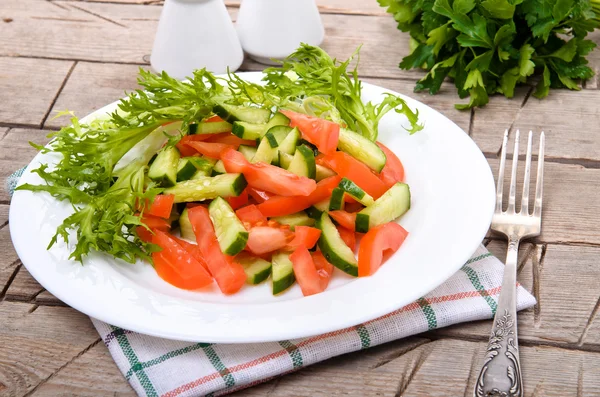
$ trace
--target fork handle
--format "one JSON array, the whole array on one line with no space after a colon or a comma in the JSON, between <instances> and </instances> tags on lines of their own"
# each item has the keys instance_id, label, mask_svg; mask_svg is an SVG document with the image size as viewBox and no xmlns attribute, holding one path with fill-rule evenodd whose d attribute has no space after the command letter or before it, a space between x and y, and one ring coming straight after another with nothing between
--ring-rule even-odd
<instances>
[{"instance_id":1,"label":"fork handle","mask_svg":"<svg viewBox=\"0 0 600 397\"><path fill-rule=\"evenodd\" d=\"M513 234L509 239L507 256L502 285L495 316L492 330L483 365L475 386L474 397L523 397L522 379L518 348L516 305L516 288L517 260L519 244L519 238Z\"/></svg>"}]
</instances>

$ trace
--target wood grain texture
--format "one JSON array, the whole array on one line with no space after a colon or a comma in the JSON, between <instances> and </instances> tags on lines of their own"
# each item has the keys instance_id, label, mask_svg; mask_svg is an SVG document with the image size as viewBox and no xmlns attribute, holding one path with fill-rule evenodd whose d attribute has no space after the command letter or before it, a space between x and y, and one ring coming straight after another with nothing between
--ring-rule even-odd
<instances>
[{"instance_id":1,"label":"wood grain texture","mask_svg":"<svg viewBox=\"0 0 600 397\"><path fill-rule=\"evenodd\" d=\"M51 106L73 62L67 61L14 58L0 57L0 91L3 97L0 108L0 123L6 123L12 125L25 125L40 126ZM11 24L1 23L0 28L0 43L3 37L2 26Z\"/></svg>"},{"instance_id":2,"label":"wood grain texture","mask_svg":"<svg viewBox=\"0 0 600 397\"><path fill-rule=\"evenodd\" d=\"M51 114L68 109L73 112L79 117L83 117L96 110L123 97L125 92L140 88L137 84L138 66L119 64L106 64L83 62L78 62L74 69L52 110ZM57 119L49 119L45 126L49 128L59 128L69 122L65 116Z\"/></svg>"},{"instance_id":3,"label":"wood grain texture","mask_svg":"<svg viewBox=\"0 0 600 397\"><path fill-rule=\"evenodd\" d=\"M16 253L13 247L8 226L5 226L0 229L0 253L3 253L0 256L0 302L4 295L7 291L10 283L16 275L16 272L20 266L20 262Z\"/></svg>"},{"instance_id":4,"label":"wood grain texture","mask_svg":"<svg viewBox=\"0 0 600 397\"><path fill-rule=\"evenodd\" d=\"M2 227L2 228L7 226L9 213L9 206L5 204L0 204L0 224Z\"/></svg>"},{"instance_id":5,"label":"wood grain texture","mask_svg":"<svg viewBox=\"0 0 600 397\"><path fill-rule=\"evenodd\" d=\"M45 144L49 141L46 136L49 131L26 129L14 128L9 131L5 138L0 141L0 181L2 181L2 189L0 189L0 201L9 201L10 197L8 193L4 188L4 183L7 177L20 168L27 165L33 158L37 152L28 142L31 141L41 144Z\"/></svg>"}]
</instances>

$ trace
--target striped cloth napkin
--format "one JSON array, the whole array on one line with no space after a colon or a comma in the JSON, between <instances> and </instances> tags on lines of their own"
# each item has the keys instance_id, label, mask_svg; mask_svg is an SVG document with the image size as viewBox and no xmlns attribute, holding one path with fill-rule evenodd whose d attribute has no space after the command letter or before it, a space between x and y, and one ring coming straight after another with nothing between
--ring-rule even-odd
<instances>
[{"instance_id":1,"label":"striped cloth napkin","mask_svg":"<svg viewBox=\"0 0 600 397\"><path fill-rule=\"evenodd\" d=\"M427 295L408 305L384 316L356 326L312 337L268 343L238 344L191 343L157 338L118 328L92 318L93 323L122 373L139 396L184 397L222 395L257 384L335 356L367 348L412 335L462 322L493 318L502 281L504 265L481 245L463 267L446 282ZM518 311L535 305L535 298L520 285L517 290ZM7 179L7 188L11 194L23 170L19 170Z\"/></svg>"}]
</instances>

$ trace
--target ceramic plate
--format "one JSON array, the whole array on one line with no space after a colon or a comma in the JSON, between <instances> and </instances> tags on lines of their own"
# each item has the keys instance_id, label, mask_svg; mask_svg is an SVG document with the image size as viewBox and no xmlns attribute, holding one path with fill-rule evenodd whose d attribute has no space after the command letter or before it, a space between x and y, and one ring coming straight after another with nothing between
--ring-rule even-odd
<instances>
[{"instance_id":1,"label":"ceramic plate","mask_svg":"<svg viewBox=\"0 0 600 397\"><path fill-rule=\"evenodd\" d=\"M303 297L297 284L278 297L272 296L269 282L256 286L246 286L234 296L225 296L217 290L194 292L180 290L162 281L149 264L140 262L134 265L119 262L103 254L91 254L83 266L68 259L70 248L64 244L45 250L57 227L71 211L69 203L57 201L45 193L15 192L10 209L10 231L18 254L26 268L41 285L67 304L88 315L116 326L146 334L178 340L229 343L272 341L310 336L349 327L391 312L421 297L445 281L462 266L481 242L490 224L494 203L494 181L486 159L465 132L440 113L413 99L403 96L411 107L419 111L420 120L426 124L424 130L410 137L401 127L408 124L404 116L391 112L382 119L379 128L379 139L395 152L403 162L412 194L412 209L398 222L411 233L403 245L373 277L354 279L337 270L327 290L319 295ZM19 183L41 183L40 177L30 171L53 159L48 155L38 154L27 168ZM387 89L364 83L363 100L380 101ZM261 73L239 73L245 80L260 81ZM96 117L117 108L114 103L87 117Z\"/></svg>"}]
</instances>

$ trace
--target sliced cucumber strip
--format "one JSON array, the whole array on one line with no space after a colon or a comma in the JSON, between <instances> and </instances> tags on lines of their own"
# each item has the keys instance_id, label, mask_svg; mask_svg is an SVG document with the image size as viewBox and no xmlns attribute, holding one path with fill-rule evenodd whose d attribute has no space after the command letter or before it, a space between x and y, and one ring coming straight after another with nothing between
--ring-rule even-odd
<instances>
[{"instance_id":1,"label":"sliced cucumber strip","mask_svg":"<svg viewBox=\"0 0 600 397\"><path fill-rule=\"evenodd\" d=\"M279 112L276 112L267 124L266 129L267 132L271 127L282 125L285 126L288 126L290 122L290 119L286 116Z\"/></svg>"},{"instance_id":2,"label":"sliced cucumber strip","mask_svg":"<svg viewBox=\"0 0 600 397\"><path fill-rule=\"evenodd\" d=\"M380 172L385 165L386 161L385 153L372 141L355 132L342 128L340 130L338 145L338 148L360 161L376 172Z\"/></svg>"},{"instance_id":3,"label":"sliced cucumber strip","mask_svg":"<svg viewBox=\"0 0 600 397\"><path fill-rule=\"evenodd\" d=\"M268 123L271 113L269 110L265 109L245 106L238 106L226 104L220 104L213 107L213 112L219 116L224 120L230 122L241 121L258 124Z\"/></svg>"},{"instance_id":4,"label":"sliced cucumber strip","mask_svg":"<svg viewBox=\"0 0 600 397\"><path fill-rule=\"evenodd\" d=\"M272 255L272 291L273 295L279 294L291 286L295 281L295 276L293 270L293 265L289 257L289 253L278 252Z\"/></svg>"},{"instance_id":5,"label":"sliced cucumber strip","mask_svg":"<svg viewBox=\"0 0 600 397\"><path fill-rule=\"evenodd\" d=\"M191 179L197 172L197 171L202 170L209 174L212 169L212 165L207 161L202 158L198 157L185 157L179 159L177 170L177 182Z\"/></svg>"},{"instance_id":6,"label":"sliced cucumber strip","mask_svg":"<svg viewBox=\"0 0 600 397\"><path fill-rule=\"evenodd\" d=\"M215 231L221 250L224 254L233 256L239 253L245 248L249 234L242 223L237 217L235 213L227 201L220 197L216 197L211 203L208 208L210 217L214 226Z\"/></svg>"},{"instance_id":7,"label":"sliced cucumber strip","mask_svg":"<svg viewBox=\"0 0 600 397\"><path fill-rule=\"evenodd\" d=\"M332 170L326 167L316 164L316 181L319 181L328 177L336 175L336 173Z\"/></svg>"},{"instance_id":8,"label":"sliced cucumber strip","mask_svg":"<svg viewBox=\"0 0 600 397\"><path fill-rule=\"evenodd\" d=\"M240 145L238 149L238 150L249 162L252 159L257 151L256 147L244 145Z\"/></svg>"},{"instance_id":9,"label":"sliced cucumber strip","mask_svg":"<svg viewBox=\"0 0 600 397\"><path fill-rule=\"evenodd\" d=\"M245 272L247 277L247 283L253 285L259 284L264 281L270 276L272 267L271 263L261 258L255 257L246 252L242 252L236 256L235 261L243 266Z\"/></svg>"},{"instance_id":10,"label":"sliced cucumber strip","mask_svg":"<svg viewBox=\"0 0 600 397\"><path fill-rule=\"evenodd\" d=\"M302 145L297 147L293 158L287 170L297 175L302 176L313 179L316 177L316 167L314 154L312 150L304 145Z\"/></svg>"},{"instance_id":11,"label":"sliced cucumber strip","mask_svg":"<svg viewBox=\"0 0 600 397\"><path fill-rule=\"evenodd\" d=\"M323 212L317 222L317 226L321 231L321 235L318 242L319 247L327 260L336 267L350 275L357 277L358 275L358 264L353 251L347 246L341 238L337 229L326 212Z\"/></svg>"},{"instance_id":12,"label":"sliced cucumber strip","mask_svg":"<svg viewBox=\"0 0 600 397\"><path fill-rule=\"evenodd\" d=\"M232 124L226 121L218 121L214 122L203 122L195 124L189 126L196 125L194 133L190 127L190 135L191 134L214 134L228 132L232 132Z\"/></svg>"},{"instance_id":13,"label":"sliced cucumber strip","mask_svg":"<svg viewBox=\"0 0 600 397\"><path fill-rule=\"evenodd\" d=\"M204 169L200 169L195 172L190 179L191 180L195 180L200 179L204 177L210 177L212 174L212 165L210 168Z\"/></svg>"},{"instance_id":14,"label":"sliced cucumber strip","mask_svg":"<svg viewBox=\"0 0 600 397\"><path fill-rule=\"evenodd\" d=\"M240 138L250 140L254 140L259 139L265 134L266 130L266 124L255 124L239 121L233 122L232 133Z\"/></svg>"},{"instance_id":15,"label":"sliced cucumber strip","mask_svg":"<svg viewBox=\"0 0 600 397\"><path fill-rule=\"evenodd\" d=\"M213 173L219 174L223 174L227 173L224 164L221 160L219 160L214 164L213 169Z\"/></svg>"},{"instance_id":16,"label":"sliced cucumber strip","mask_svg":"<svg viewBox=\"0 0 600 397\"><path fill-rule=\"evenodd\" d=\"M265 137L268 137L270 143L272 147L278 147L285 139L292 130L292 128L288 126L275 126L266 131Z\"/></svg>"},{"instance_id":17,"label":"sliced cucumber strip","mask_svg":"<svg viewBox=\"0 0 600 397\"><path fill-rule=\"evenodd\" d=\"M292 155L279 151L279 166L287 170L292 161L294 157Z\"/></svg>"},{"instance_id":18,"label":"sliced cucumber strip","mask_svg":"<svg viewBox=\"0 0 600 397\"><path fill-rule=\"evenodd\" d=\"M329 205L329 210L343 210L344 208L344 198L345 192L342 188L338 187L337 187L333 189L332 194L330 198Z\"/></svg>"},{"instance_id":19,"label":"sliced cucumber strip","mask_svg":"<svg viewBox=\"0 0 600 397\"><path fill-rule=\"evenodd\" d=\"M179 225L181 237L184 239L192 241L197 241L190 221L188 217L188 210L186 207L182 212L179 219Z\"/></svg>"},{"instance_id":20,"label":"sliced cucumber strip","mask_svg":"<svg viewBox=\"0 0 600 397\"><path fill-rule=\"evenodd\" d=\"M167 147L160 152L159 152L149 169L148 173L148 177L159 185L159 186L166 187L174 186L177 181L177 172L180 156L179 151L174 147Z\"/></svg>"},{"instance_id":21,"label":"sliced cucumber strip","mask_svg":"<svg viewBox=\"0 0 600 397\"><path fill-rule=\"evenodd\" d=\"M300 138L300 133L297 128L293 128L287 135L283 141L279 144L278 151L285 153L292 155L295 153L296 147Z\"/></svg>"},{"instance_id":22,"label":"sliced cucumber strip","mask_svg":"<svg viewBox=\"0 0 600 397\"><path fill-rule=\"evenodd\" d=\"M261 140L259 144L255 154L252 158L251 163L263 162L269 164L272 162L277 153L277 149L272 147L269 141L269 133L267 133Z\"/></svg>"},{"instance_id":23,"label":"sliced cucumber strip","mask_svg":"<svg viewBox=\"0 0 600 397\"><path fill-rule=\"evenodd\" d=\"M340 188L350 195L353 198L362 204L366 206L370 206L374 203L374 199L362 189L352 181L344 177L340 182L338 186Z\"/></svg>"},{"instance_id":24,"label":"sliced cucumber strip","mask_svg":"<svg viewBox=\"0 0 600 397\"><path fill-rule=\"evenodd\" d=\"M403 183L397 183L371 205L357 213L355 226L357 232L367 232L370 228L393 221L402 215L410 209L410 189L408 185Z\"/></svg>"},{"instance_id":25,"label":"sliced cucumber strip","mask_svg":"<svg viewBox=\"0 0 600 397\"><path fill-rule=\"evenodd\" d=\"M173 187L165 189L163 194L171 194L175 195L175 203L201 201L218 197L226 197L239 196L247 185L246 181L242 174L234 173L227 174L219 175L212 177L200 177L196 179L180 182Z\"/></svg>"},{"instance_id":26,"label":"sliced cucumber strip","mask_svg":"<svg viewBox=\"0 0 600 397\"><path fill-rule=\"evenodd\" d=\"M315 220L309 217L303 210L294 214L283 216L269 218L281 224L288 225L292 227L299 226L312 226L315 224Z\"/></svg>"},{"instance_id":27,"label":"sliced cucumber strip","mask_svg":"<svg viewBox=\"0 0 600 397\"><path fill-rule=\"evenodd\" d=\"M323 211L319 209L314 206L308 207L305 211L310 218L315 219L315 220L319 218L323 212ZM328 207L329 205L329 200L326 201L327 205Z\"/></svg>"}]
</instances>

